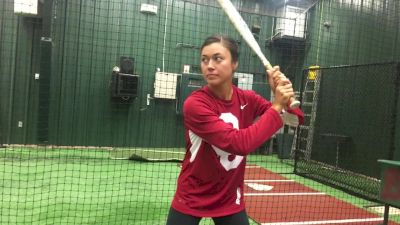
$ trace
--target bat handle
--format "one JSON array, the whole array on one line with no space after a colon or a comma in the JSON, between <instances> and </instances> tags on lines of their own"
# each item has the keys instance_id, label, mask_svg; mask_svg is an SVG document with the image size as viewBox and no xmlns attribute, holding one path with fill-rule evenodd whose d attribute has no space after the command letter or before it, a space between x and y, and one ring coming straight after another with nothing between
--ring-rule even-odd
<instances>
[{"instance_id":1,"label":"bat handle","mask_svg":"<svg viewBox=\"0 0 400 225\"><path fill-rule=\"evenodd\" d=\"M288 106L291 108L289 109L294 109L299 107L301 103L294 97L291 97L288 103ZM264 64L266 65L265 66L266 70L272 69L272 67L270 63L268 62Z\"/></svg>"},{"instance_id":2,"label":"bat handle","mask_svg":"<svg viewBox=\"0 0 400 225\"><path fill-rule=\"evenodd\" d=\"M300 101L295 98L296 97L291 97L289 103L289 107L292 109L298 108L300 105L301 104Z\"/></svg>"}]
</instances>

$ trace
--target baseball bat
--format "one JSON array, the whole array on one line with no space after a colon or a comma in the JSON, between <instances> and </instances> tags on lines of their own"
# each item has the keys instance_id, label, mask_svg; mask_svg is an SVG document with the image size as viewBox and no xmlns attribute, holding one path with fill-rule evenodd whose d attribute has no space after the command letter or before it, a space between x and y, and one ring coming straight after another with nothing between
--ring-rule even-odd
<instances>
[{"instance_id":1,"label":"baseball bat","mask_svg":"<svg viewBox=\"0 0 400 225\"><path fill-rule=\"evenodd\" d=\"M242 17L231 2L230 0L218 0L218 2L228 17L231 22L249 46L253 51L259 58L263 64L266 70L272 69L271 63L270 63L262 52L260 47L254 37L252 33L246 23L243 19ZM293 97L292 97L289 102L289 107L293 109L299 107L300 103L300 102Z\"/></svg>"}]
</instances>

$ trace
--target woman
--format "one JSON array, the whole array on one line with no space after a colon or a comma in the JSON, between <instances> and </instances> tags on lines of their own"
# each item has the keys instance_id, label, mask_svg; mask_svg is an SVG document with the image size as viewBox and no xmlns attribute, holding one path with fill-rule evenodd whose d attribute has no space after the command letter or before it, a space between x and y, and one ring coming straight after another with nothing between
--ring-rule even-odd
<instances>
[{"instance_id":1,"label":"woman","mask_svg":"<svg viewBox=\"0 0 400 225\"><path fill-rule=\"evenodd\" d=\"M185 131L186 147L187 151L183 162L175 196L173 200L167 221L167 225L198 225L202 217L211 217L216 225L244 225L249 224L243 198L244 175L246 156L260 146L284 125L280 115L287 105L290 98L295 95L290 81L283 77L277 66L268 72L270 85L275 97L272 103L266 100L252 91L241 90L232 84L232 79L235 71L238 66L238 46L233 39L223 36L211 36L206 39L201 48L201 70L207 83L203 88L192 93L185 102L183 108ZM300 109L287 111L296 115L296 119L303 120L303 115ZM257 122L253 122L258 117Z\"/></svg>"}]
</instances>

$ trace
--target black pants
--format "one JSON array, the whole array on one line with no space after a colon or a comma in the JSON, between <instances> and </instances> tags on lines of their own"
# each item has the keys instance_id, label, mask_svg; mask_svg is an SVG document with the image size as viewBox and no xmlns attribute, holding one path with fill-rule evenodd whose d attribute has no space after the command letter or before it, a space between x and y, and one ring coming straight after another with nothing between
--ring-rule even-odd
<instances>
[{"instance_id":1,"label":"black pants","mask_svg":"<svg viewBox=\"0 0 400 225\"><path fill-rule=\"evenodd\" d=\"M167 225L198 225L199 223L202 218L200 217L196 217L189 215L181 213L177 211L171 207L169 213L167 221ZM249 225L248 217L247 214L245 210L242 211L231 215L220 217L216 217L212 218L214 222L215 225Z\"/></svg>"}]
</instances>

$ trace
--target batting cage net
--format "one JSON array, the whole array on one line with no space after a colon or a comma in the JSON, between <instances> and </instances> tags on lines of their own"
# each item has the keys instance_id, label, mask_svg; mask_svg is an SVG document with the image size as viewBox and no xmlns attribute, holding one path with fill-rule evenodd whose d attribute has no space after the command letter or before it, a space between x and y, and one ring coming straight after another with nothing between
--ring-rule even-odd
<instances>
[{"instance_id":1,"label":"batting cage net","mask_svg":"<svg viewBox=\"0 0 400 225\"><path fill-rule=\"evenodd\" d=\"M385 63L305 69L303 79L303 108L307 119L304 125L299 127L296 137L297 146L293 149L296 156L296 164L295 171L299 174L326 182L371 199L379 200L380 182L380 166L377 159L393 159L395 151L397 114L398 108L400 80L400 63Z\"/></svg>"},{"instance_id":2,"label":"batting cage net","mask_svg":"<svg viewBox=\"0 0 400 225\"><path fill-rule=\"evenodd\" d=\"M233 37L239 47L239 65L232 79L234 84L244 90L252 90L266 99L273 101L264 66L232 24L216 0L1 0L0 5L0 224L108 224L164 225L176 190L184 156L191 153L186 151L183 104L192 92L206 85L200 66L200 48L206 37L217 33ZM399 196L400 124L399 110L400 1L393 0L232 0L233 5L240 13L265 56L291 80L305 116L305 123L297 127L286 125L246 157L243 192L246 210L251 225L304 224L400 224ZM200 225L215 224L211 218L203 218ZM240 156L228 154L231 161Z\"/></svg>"}]
</instances>

